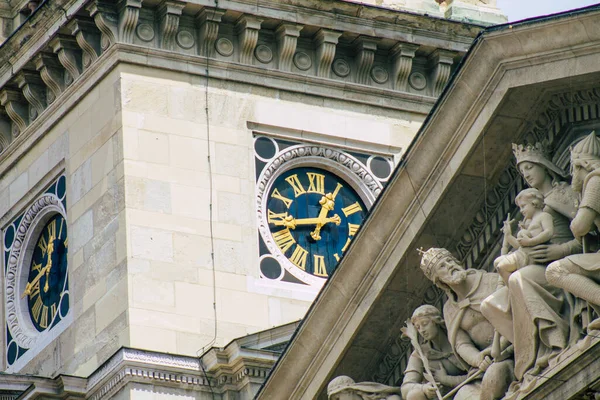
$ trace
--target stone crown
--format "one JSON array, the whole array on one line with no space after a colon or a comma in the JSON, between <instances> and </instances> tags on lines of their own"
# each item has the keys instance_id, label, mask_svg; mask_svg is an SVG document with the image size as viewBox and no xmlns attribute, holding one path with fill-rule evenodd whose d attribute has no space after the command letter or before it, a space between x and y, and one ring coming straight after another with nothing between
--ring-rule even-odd
<instances>
[{"instance_id":1,"label":"stone crown","mask_svg":"<svg viewBox=\"0 0 600 400\"><path fill-rule=\"evenodd\" d=\"M452 254L446 249L442 248L431 248L425 252L419 250L422 255L420 266L421 269L427 277L427 278L431 280L433 267L441 260L449 257L454 258Z\"/></svg>"},{"instance_id":2,"label":"stone crown","mask_svg":"<svg viewBox=\"0 0 600 400\"><path fill-rule=\"evenodd\" d=\"M595 131L593 131L577 144L571 148L571 160L581 160L600 159L600 139L597 138Z\"/></svg>"}]
</instances>

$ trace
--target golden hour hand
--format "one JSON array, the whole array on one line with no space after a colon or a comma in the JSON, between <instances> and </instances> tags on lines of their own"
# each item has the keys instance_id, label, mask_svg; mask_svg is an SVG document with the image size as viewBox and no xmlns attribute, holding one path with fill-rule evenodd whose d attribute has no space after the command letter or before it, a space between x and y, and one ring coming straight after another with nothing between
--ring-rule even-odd
<instances>
[{"instance_id":1,"label":"golden hour hand","mask_svg":"<svg viewBox=\"0 0 600 400\"><path fill-rule=\"evenodd\" d=\"M334 209L335 204L334 200L337 190L336 190L335 194L329 193L322 197L319 203L322 207L316 222L316 226L314 231L310 233L311 237L316 241L321 240L320 232L321 228L327 223L332 222L338 225L342 222L340 218L336 213L332 218L327 218L327 213Z\"/></svg>"}]
</instances>

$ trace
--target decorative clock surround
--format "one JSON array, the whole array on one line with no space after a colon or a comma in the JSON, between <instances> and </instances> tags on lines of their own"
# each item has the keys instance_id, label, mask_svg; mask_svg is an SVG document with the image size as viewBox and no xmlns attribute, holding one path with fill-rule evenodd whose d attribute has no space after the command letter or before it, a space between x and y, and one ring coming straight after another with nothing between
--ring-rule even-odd
<instances>
[{"instance_id":1,"label":"decorative clock surround","mask_svg":"<svg viewBox=\"0 0 600 400\"><path fill-rule=\"evenodd\" d=\"M66 215L66 180L63 174L44 193L39 196L3 230L5 277L6 348L6 361L9 368L19 369L21 359L30 359L33 349L43 348L45 343L66 327L69 317L69 291L67 258L66 254L68 245Z\"/></svg>"},{"instance_id":2,"label":"decorative clock surround","mask_svg":"<svg viewBox=\"0 0 600 400\"><path fill-rule=\"evenodd\" d=\"M319 287L332 272L343 253L347 249L369 209L389 178L393 165L392 158L311 144L304 144L262 136L255 136L255 153L257 176L257 211L259 220L261 277L271 280L306 284Z\"/></svg>"}]
</instances>

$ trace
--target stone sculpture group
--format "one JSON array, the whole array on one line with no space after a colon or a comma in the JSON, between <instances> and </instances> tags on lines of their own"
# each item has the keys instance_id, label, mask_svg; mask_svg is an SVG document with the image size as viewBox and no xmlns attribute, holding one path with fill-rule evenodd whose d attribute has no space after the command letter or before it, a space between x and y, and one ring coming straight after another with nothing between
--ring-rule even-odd
<instances>
[{"instance_id":1,"label":"stone sculpture group","mask_svg":"<svg viewBox=\"0 0 600 400\"><path fill-rule=\"evenodd\" d=\"M597 234L600 230L600 140L593 132L571 147L571 186L566 182L564 172L550 161L545 144L525 145L512 145L518 169L530 188L523 190L515 200L523 217L517 234L513 235L513 220L508 216L503 228L504 238L501 254L494 262L495 272L466 268L446 249L432 248L422 253L421 268L425 276L448 295L442 313L435 307L427 305L416 308L404 332L410 338L414 348L406 367L401 389L373 383L356 384L347 377L338 377L329 384L328 393L330 400L393 399L416 400L517 399L534 387L544 370L558 362L563 354L587 334L600 329L600 257Z\"/></svg>"}]
</instances>

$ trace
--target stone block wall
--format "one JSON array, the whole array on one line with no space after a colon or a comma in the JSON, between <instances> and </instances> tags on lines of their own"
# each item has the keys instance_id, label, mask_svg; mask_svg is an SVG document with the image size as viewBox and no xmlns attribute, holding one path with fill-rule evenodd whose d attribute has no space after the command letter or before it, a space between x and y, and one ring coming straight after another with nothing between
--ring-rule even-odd
<instances>
[{"instance_id":1,"label":"stone block wall","mask_svg":"<svg viewBox=\"0 0 600 400\"><path fill-rule=\"evenodd\" d=\"M282 91L212 79L207 92L205 78L141 67L129 66L121 74L124 171L127 234L127 266L130 306L129 310L131 347L193 356L212 342L214 331L213 291L216 285L217 345L222 346L234 338L302 318L316 294L316 290L293 284L269 285L259 278L253 132L247 125L251 123L310 133L324 141L361 143L367 151L372 147L405 148L420 125L420 116L342 102L333 102L306 95L292 95ZM213 283L210 212L212 206L215 275ZM211 160L210 169L208 163L209 145Z\"/></svg>"}]
</instances>

